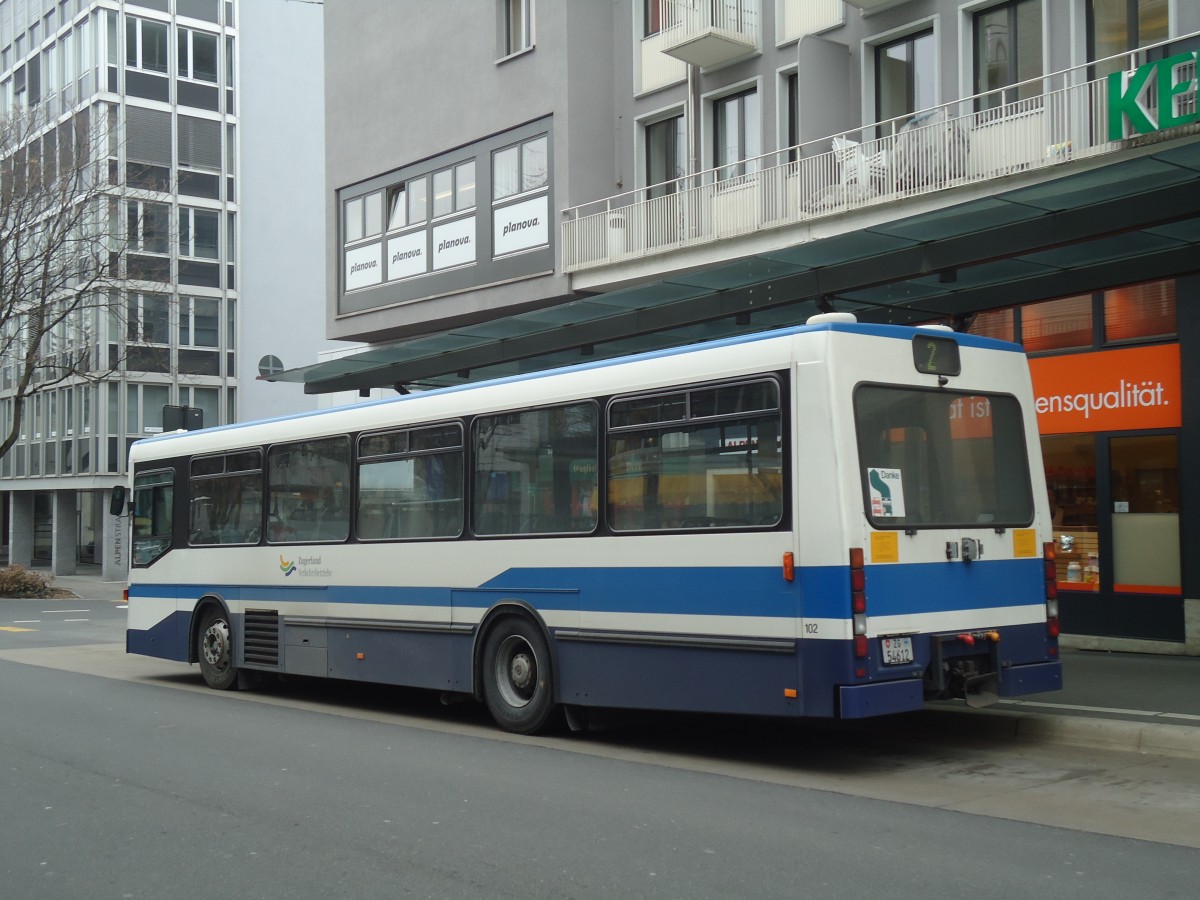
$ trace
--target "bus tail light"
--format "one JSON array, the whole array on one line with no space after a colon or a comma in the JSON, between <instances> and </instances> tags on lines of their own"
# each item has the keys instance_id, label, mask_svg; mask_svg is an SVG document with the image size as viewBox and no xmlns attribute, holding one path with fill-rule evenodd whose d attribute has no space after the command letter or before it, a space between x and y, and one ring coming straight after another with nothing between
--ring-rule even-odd
<instances>
[{"instance_id":1,"label":"bus tail light","mask_svg":"<svg viewBox=\"0 0 1200 900\"><path fill-rule=\"evenodd\" d=\"M862 548L851 548L849 552L850 571L851 607L853 621L854 649L855 657L861 659L868 656L866 605L864 555Z\"/></svg>"},{"instance_id":2,"label":"bus tail light","mask_svg":"<svg viewBox=\"0 0 1200 900\"><path fill-rule=\"evenodd\" d=\"M1044 571L1044 591L1046 610L1048 636L1053 639L1057 639L1060 633L1059 610L1057 592L1056 550L1054 541L1043 543Z\"/></svg>"}]
</instances>

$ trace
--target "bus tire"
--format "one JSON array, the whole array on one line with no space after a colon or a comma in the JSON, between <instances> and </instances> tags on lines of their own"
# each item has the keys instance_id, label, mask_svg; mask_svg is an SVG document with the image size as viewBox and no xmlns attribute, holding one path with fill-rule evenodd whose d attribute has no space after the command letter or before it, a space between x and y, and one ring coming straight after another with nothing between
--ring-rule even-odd
<instances>
[{"instance_id":1,"label":"bus tire","mask_svg":"<svg viewBox=\"0 0 1200 900\"><path fill-rule=\"evenodd\" d=\"M541 730L554 710L553 691L553 675L549 647L540 629L528 619L518 616L508 616L501 619L488 631L482 653L482 690L485 703L494 721L506 731L522 734L533 734Z\"/></svg>"},{"instance_id":2,"label":"bus tire","mask_svg":"<svg viewBox=\"0 0 1200 900\"><path fill-rule=\"evenodd\" d=\"M233 637L228 614L218 607L209 607L202 614L196 640L196 652L202 677L208 687L218 690L229 690L237 685L238 669L233 663Z\"/></svg>"}]
</instances>

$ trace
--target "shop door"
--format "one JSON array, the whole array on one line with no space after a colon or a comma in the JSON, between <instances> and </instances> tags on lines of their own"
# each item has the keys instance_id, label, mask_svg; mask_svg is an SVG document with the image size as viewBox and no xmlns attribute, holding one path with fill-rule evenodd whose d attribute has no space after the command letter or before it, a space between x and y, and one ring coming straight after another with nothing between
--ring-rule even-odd
<instances>
[{"instance_id":1,"label":"shop door","mask_svg":"<svg viewBox=\"0 0 1200 900\"><path fill-rule=\"evenodd\" d=\"M1065 633L1181 642L1184 638L1179 519L1178 439L1174 433L1141 433L1132 435L1086 434L1044 436L1042 442L1054 526L1063 627Z\"/></svg>"}]
</instances>

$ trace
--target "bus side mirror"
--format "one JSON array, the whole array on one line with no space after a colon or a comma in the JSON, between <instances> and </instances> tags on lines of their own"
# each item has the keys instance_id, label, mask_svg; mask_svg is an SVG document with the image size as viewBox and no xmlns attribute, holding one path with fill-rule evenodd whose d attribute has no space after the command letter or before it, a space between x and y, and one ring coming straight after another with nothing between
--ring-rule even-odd
<instances>
[{"instance_id":1,"label":"bus side mirror","mask_svg":"<svg viewBox=\"0 0 1200 900\"><path fill-rule=\"evenodd\" d=\"M123 485L115 485L110 498L109 511L110 515L117 517L123 516L126 502L126 487Z\"/></svg>"}]
</instances>

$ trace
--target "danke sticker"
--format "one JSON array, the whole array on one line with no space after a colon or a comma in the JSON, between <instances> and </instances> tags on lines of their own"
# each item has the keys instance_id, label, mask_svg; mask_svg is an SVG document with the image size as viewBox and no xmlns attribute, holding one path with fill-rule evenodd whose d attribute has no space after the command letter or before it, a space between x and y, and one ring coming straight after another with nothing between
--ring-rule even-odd
<instances>
[{"instance_id":1,"label":"danke sticker","mask_svg":"<svg viewBox=\"0 0 1200 900\"><path fill-rule=\"evenodd\" d=\"M868 472L869 492L872 516L876 518L897 518L905 516L901 470L895 469L869 467Z\"/></svg>"}]
</instances>

